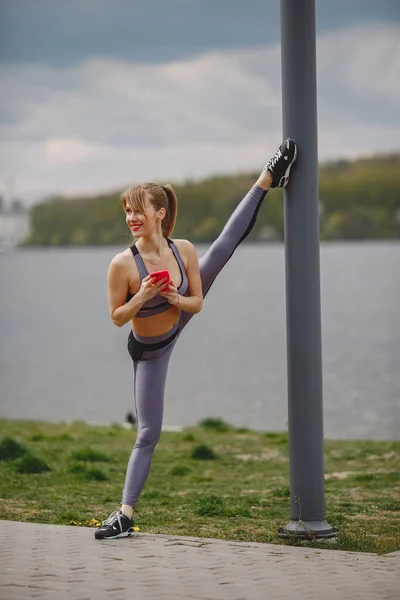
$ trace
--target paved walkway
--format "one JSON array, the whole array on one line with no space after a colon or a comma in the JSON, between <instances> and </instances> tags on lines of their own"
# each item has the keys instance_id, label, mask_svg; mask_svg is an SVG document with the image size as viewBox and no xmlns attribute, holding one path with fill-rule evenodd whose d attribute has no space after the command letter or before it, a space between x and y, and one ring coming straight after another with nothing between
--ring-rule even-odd
<instances>
[{"instance_id":1,"label":"paved walkway","mask_svg":"<svg viewBox=\"0 0 400 600\"><path fill-rule=\"evenodd\" d=\"M95 541L93 529L85 528L0 521L0 600L22 600L34 598L50 600L123 600L127 599L144 600L281 600L337 600L398 600L400 583L400 552L383 556L367 554L253 543L243 543L204 539L138 534L131 538L111 541Z\"/></svg>"}]
</instances>

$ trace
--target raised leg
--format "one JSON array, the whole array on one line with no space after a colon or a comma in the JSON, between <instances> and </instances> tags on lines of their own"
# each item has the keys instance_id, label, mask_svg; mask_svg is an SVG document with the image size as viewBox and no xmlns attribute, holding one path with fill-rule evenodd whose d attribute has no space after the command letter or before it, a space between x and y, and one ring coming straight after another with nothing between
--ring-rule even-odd
<instances>
[{"instance_id":1,"label":"raised leg","mask_svg":"<svg viewBox=\"0 0 400 600\"><path fill-rule=\"evenodd\" d=\"M254 225L263 200L268 191L267 182L263 188L257 183L250 190L236 208L232 214L218 238L213 243L206 252L199 260L200 274L202 283L203 297L205 297L217 276L233 254L238 245L246 238L251 231ZM182 313L182 330L194 315L187 313Z\"/></svg>"},{"instance_id":2,"label":"raised leg","mask_svg":"<svg viewBox=\"0 0 400 600\"><path fill-rule=\"evenodd\" d=\"M234 252L237 247L248 235L252 229L263 200L270 187L286 187L289 181L291 168L297 157L297 146L294 140L288 138L281 144L276 153L268 162L263 169L256 183L246 195L236 208L219 236L199 261L203 292L203 297L205 297L215 279ZM189 313L182 313L182 330L194 315Z\"/></svg>"}]
</instances>

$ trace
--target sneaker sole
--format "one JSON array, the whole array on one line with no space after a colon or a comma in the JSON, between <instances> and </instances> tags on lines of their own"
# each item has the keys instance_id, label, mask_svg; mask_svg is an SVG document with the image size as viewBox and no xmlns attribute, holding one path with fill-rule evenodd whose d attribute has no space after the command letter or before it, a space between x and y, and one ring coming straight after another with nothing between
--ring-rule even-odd
<instances>
[{"instance_id":1,"label":"sneaker sole","mask_svg":"<svg viewBox=\"0 0 400 600\"><path fill-rule=\"evenodd\" d=\"M296 160L297 156L297 145L295 145L295 151L292 160L288 166L285 172L285 173L281 178L277 187L282 187L282 188L286 187L289 181L290 173L291 168Z\"/></svg>"},{"instance_id":2,"label":"sneaker sole","mask_svg":"<svg viewBox=\"0 0 400 600\"><path fill-rule=\"evenodd\" d=\"M129 537L133 535L134 531L132 530L133 531L129 531L123 532L114 536L95 537L96 539L105 540L112 539L116 539L120 538Z\"/></svg>"}]
</instances>

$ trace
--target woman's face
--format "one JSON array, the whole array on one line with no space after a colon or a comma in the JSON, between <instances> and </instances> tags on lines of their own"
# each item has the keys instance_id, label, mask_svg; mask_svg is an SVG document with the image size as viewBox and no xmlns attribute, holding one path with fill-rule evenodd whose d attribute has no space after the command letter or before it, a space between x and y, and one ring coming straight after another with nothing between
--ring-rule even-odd
<instances>
[{"instance_id":1,"label":"woman's face","mask_svg":"<svg viewBox=\"0 0 400 600\"><path fill-rule=\"evenodd\" d=\"M131 205L127 204L125 210L126 218L126 222L133 235L135 238L152 235L157 232L161 227L161 221L165 213L165 209L162 208L158 211L156 211L147 194L145 200L145 212L140 212L134 209Z\"/></svg>"}]
</instances>

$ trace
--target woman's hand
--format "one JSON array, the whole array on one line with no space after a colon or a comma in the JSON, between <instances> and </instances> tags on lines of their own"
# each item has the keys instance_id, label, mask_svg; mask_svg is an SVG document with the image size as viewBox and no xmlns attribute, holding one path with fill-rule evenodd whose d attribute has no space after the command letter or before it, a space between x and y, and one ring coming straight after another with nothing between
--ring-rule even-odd
<instances>
[{"instance_id":1,"label":"woman's hand","mask_svg":"<svg viewBox=\"0 0 400 600\"><path fill-rule=\"evenodd\" d=\"M168 290L160 292L160 295L166 298L170 304L174 306L178 306L179 302L179 296L178 289L170 282L168 285Z\"/></svg>"},{"instance_id":2,"label":"woman's hand","mask_svg":"<svg viewBox=\"0 0 400 600\"><path fill-rule=\"evenodd\" d=\"M160 294L161 290L167 286L168 282L168 278L164 278L155 282L154 283L154 278L149 275L143 279L140 289L138 293L143 300L145 302L149 300L158 294L163 295L165 294Z\"/></svg>"}]
</instances>

